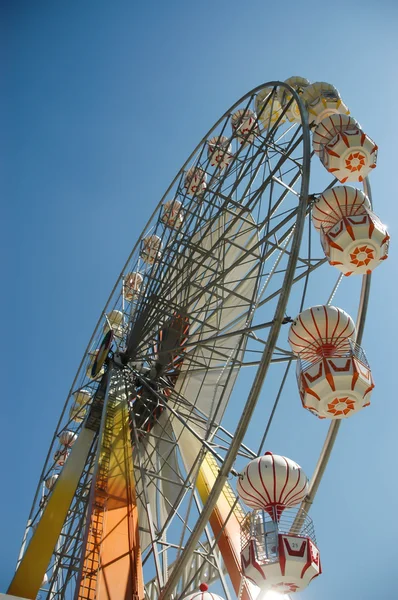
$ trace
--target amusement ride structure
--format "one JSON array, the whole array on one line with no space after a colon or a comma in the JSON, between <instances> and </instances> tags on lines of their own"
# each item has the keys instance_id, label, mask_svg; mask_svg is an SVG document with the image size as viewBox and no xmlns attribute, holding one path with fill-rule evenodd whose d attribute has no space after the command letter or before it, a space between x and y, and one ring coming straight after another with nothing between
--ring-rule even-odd
<instances>
[{"instance_id":1,"label":"amusement ride structure","mask_svg":"<svg viewBox=\"0 0 398 600\"><path fill-rule=\"evenodd\" d=\"M368 175L376 166L377 146L352 116L333 85L292 76L285 82L268 82L245 95L219 119L186 161L160 201L119 276L89 342L59 420L40 478L24 535L16 571L7 593L22 598L86 600L165 600L172 599L221 600L211 589L212 585L226 600L266 598L269 592L288 594L304 589L321 571L320 554L309 512L342 421L368 405L374 384L362 341L372 270L387 258L389 235L373 210ZM266 439L280 402L301 402L312 418L330 419L330 427L311 480L294 460L266 451ZM357 297L355 320L333 301L354 278ZM296 368L296 397L284 398L284 390L294 376L292 366Z\"/></svg>"}]
</instances>

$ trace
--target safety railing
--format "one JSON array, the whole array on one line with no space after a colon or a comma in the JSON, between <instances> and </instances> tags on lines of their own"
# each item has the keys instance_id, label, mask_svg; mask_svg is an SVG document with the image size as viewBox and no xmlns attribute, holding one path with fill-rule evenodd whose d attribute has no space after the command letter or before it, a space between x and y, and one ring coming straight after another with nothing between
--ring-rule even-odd
<instances>
[{"instance_id":1,"label":"safety railing","mask_svg":"<svg viewBox=\"0 0 398 600\"><path fill-rule=\"evenodd\" d=\"M338 341L333 346L328 339L316 341L317 343L307 347L297 362L297 368L300 372L304 372L326 358L336 359L337 358L346 358L348 359L355 358L365 366L365 367L370 368L364 351L362 347L351 339L346 339Z\"/></svg>"},{"instance_id":2,"label":"safety railing","mask_svg":"<svg viewBox=\"0 0 398 600\"><path fill-rule=\"evenodd\" d=\"M241 548L246 547L249 542L254 539L256 542L257 552L267 559L277 558L278 554L278 534L286 534L309 538L316 545L316 539L314 526L312 520L306 512L299 508L283 509L279 507L271 508L269 513L264 510L257 510L253 511L247 515L241 526ZM299 514L300 518L296 519Z\"/></svg>"}]
</instances>

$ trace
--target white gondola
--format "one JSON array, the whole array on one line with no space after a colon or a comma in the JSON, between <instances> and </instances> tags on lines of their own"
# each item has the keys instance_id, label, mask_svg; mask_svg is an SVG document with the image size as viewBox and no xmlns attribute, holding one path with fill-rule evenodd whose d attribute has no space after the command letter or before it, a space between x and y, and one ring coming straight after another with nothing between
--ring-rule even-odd
<instances>
[{"instance_id":1,"label":"white gondola","mask_svg":"<svg viewBox=\"0 0 398 600\"><path fill-rule=\"evenodd\" d=\"M325 191L316 201L312 210L313 225L320 231L321 243L330 264L347 276L355 274L362 275L370 273L388 257L389 237L386 227L370 209L370 203L368 198L361 190L348 186L337 186Z\"/></svg>"},{"instance_id":2,"label":"white gondola","mask_svg":"<svg viewBox=\"0 0 398 600\"><path fill-rule=\"evenodd\" d=\"M300 95L302 95L307 86L311 83L305 78L297 76L293 76L285 80L285 83L289 85ZM299 108L297 102L293 100L286 112L287 117L289 121L294 122L301 122L301 116ZM292 95L286 88L282 87L279 90L279 100L281 105L283 109L288 105L292 98Z\"/></svg>"},{"instance_id":3,"label":"white gondola","mask_svg":"<svg viewBox=\"0 0 398 600\"><path fill-rule=\"evenodd\" d=\"M312 223L318 232L327 231L343 218L347 216L351 216L360 215L371 209L371 205L367 196L360 190L351 186L338 186L328 189L315 200L312 209Z\"/></svg>"},{"instance_id":4,"label":"white gondola","mask_svg":"<svg viewBox=\"0 0 398 600\"><path fill-rule=\"evenodd\" d=\"M370 398L374 385L370 368L363 350L355 341L356 331L352 318L343 310L332 306L315 306L300 313L291 326L288 339L292 350L298 357L296 372L300 396L304 407L321 418L338 419L349 417L370 404Z\"/></svg>"},{"instance_id":5,"label":"white gondola","mask_svg":"<svg viewBox=\"0 0 398 600\"><path fill-rule=\"evenodd\" d=\"M153 265L161 256L162 242L160 237L156 235L150 235L143 238L142 242L140 255L144 262L148 264Z\"/></svg>"},{"instance_id":6,"label":"white gondola","mask_svg":"<svg viewBox=\"0 0 398 600\"><path fill-rule=\"evenodd\" d=\"M314 131L313 140L313 149L317 153L324 167L342 183L349 182L360 182L376 167L378 147L373 141L360 127L354 119L345 115L335 114L322 120Z\"/></svg>"},{"instance_id":7,"label":"white gondola","mask_svg":"<svg viewBox=\"0 0 398 600\"><path fill-rule=\"evenodd\" d=\"M312 146L315 153L322 159L322 157L325 152L325 146L335 139L341 131L356 131L361 126L354 118L347 115L337 115L335 114L322 120L315 129L313 135Z\"/></svg>"},{"instance_id":8,"label":"white gondola","mask_svg":"<svg viewBox=\"0 0 398 600\"><path fill-rule=\"evenodd\" d=\"M347 107L342 101L338 90L331 84L323 82L316 82L306 87L303 91L302 97L308 111L309 119L310 124L314 123L317 125L325 118L334 114L342 114L349 115L349 111Z\"/></svg>"},{"instance_id":9,"label":"white gondola","mask_svg":"<svg viewBox=\"0 0 398 600\"><path fill-rule=\"evenodd\" d=\"M45 481L45 487L50 491L52 490L59 476L57 473L48 477Z\"/></svg>"},{"instance_id":10,"label":"white gondola","mask_svg":"<svg viewBox=\"0 0 398 600\"><path fill-rule=\"evenodd\" d=\"M84 388L77 391L73 393L74 400L77 405L82 406L86 405L91 402L92 396L92 391L89 389Z\"/></svg>"},{"instance_id":11,"label":"white gondola","mask_svg":"<svg viewBox=\"0 0 398 600\"><path fill-rule=\"evenodd\" d=\"M241 556L242 570L245 578L265 592L291 593L303 590L321 571L319 552L316 543L312 521L304 511L288 508L298 505L308 493L308 478L298 464L288 458L268 453L251 461L243 471L238 482L238 494L245 503L254 510L247 515L241 526Z\"/></svg>"},{"instance_id":12,"label":"white gondola","mask_svg":"<svg viewBox=\"0 0 398 600\"><path fill-rule=\"evenodd\" d=\"M108 332L111 327L115 337L119 338L123 337L124 329L124 317L123 312L117 310L113 310L106 315L106 319L103 328L104 333Z\"/></svg>"},{"instance_id":13,"label":"white gondola","mask_svg":"<svg viewBox=\"0 0 398 600\"><path fill-rule=\"evenodd\" d=\"M59 436L59 438L60 444L68 448L71 448L75 442L77 438L77 434L71 431L67 430L64 430Z\"/></svg>"},{"instance_id":14,"label":"white gondola","mask_svg":"<svg viewBox=\"0 0 398 600\"><path fill-rule=\"evenodd\" d=\"M77 423L81 423L84 419L87 411L86 408L80 405L75 403L70 409L69 414L69 418L75 422Z\"/></svg>"},{"instance_id":15,"label":"white gondola","mask_svg":"<svg viewBox=\"0 0 398 600\"><path fill-rule=\"evenodd\" d=\"M249 109L240 109L231 115L231 125L241 145L245 145L253 143L253 142L259 134L259 130L258 121L255 113Z\"/></svg>"},{"instance_id":16,"label":"white gondola","mask_svg":"<svg viewBox=\"0 0 398 600\"><path fill-rule=\"evenodd\" d=\"M274 91L274 88L265 88L257 94L255 102L256 113L260 122L262 123L263 127L267 130L273 126L278 120L278 126L282 124L286 121L285 116L281 117L283 111L278 95L277 91Z\"/></svg>"},{"instance_id":17,"label":"white gondola","mask_svg":"<svg viewBox=\"0 0 398 600\"><path fill-rule=\"evenodd\" d=\"M207 187L207 175L205 171L199 167L191 167L186 173L184 180L184 186L186 190L188 195L195 196L199 196L204 193Z\"/></svg>"},{"instance_id":18,"label":"white gondola","mask_svg":"<svg viewBox=\"0 0 398 600\"><path fill-rule=\"evenodd\" d=\"M174 200L170 200L164 203L162 213L161 220L164 225L173 229L179 229L182 225L184 221L184 212L182 208L182 204L179 200L175 199Z\"/></svg>"},{"instance_id":19,"label":"white gondola","mask_svg":"<svg viewBox=\"0 0 398 600\"><path fill-rule=\"evenodd\" d=\"M217 167L221 170L227 167L231 161L233 157L232 152L232 147L230 143L228 138L224 136L216 136L208 140L208 145L207 154L210 161L211 166Z\"/></svg>"},{"instance_id":20,"label":"white gondola","mask_svg":"<svg viewBox=\"0 0 398 600\"><path fill-rule=\"evenodd\" d=\"M55 464L56 467L63 467L69 455L69 452L67 448L61 448L55 452L53 457Z\"/></svg>"},{"instance_id":21,"label":"white gondola","mask_svg":"<svg viewBox=\"0 0 398 600\"><path fill-rule=\"evenodd\" d=\"M124 298L129 302L138 297L142 286L143 280L143 276L138 272L132 272L127 274L124 278L123 286Z\"/></svg>"},{"instance_id":22,"label":"white gondola","mask_svg":"<svg viewBox=\"0 0 398 600\"><path fill-rule=\"evenodd\" d=\"M350 315L343 310L333 306L325 306L322 305L309 308L300 313L293 322L290 328L288 340L294 354L305 360L314 360L325 355L333 356L336 351L341 352L348 351L350 347L348 340L355 339L356 333L355 325Z\"/></svg>"},{"instance_id":23,"label":"white gondola","mask_svg":"<svg viewBox=\"0 0 398 600\"><path fill-rule=\"evenodd\" d=\"M273 512L274 507L281 511L285 508L295 506L303 500L308 492L308 479L300 466L295 462L285 457L274 454L266 451L265 455L255 458L246 465L237 482L237 491L240 498L251 508L255 509L262 508L266 510L271 507Z\"/></svg>"}]
</instances>

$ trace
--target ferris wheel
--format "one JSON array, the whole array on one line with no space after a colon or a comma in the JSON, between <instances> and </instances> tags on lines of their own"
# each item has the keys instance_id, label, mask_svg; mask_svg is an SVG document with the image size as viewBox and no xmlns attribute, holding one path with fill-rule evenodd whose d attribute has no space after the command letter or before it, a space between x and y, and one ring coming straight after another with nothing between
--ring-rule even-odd
<instances>
[{"instance_id":1,"label":"ferris wheel","mask_svg":"<svg viewBox=\"0 0 398 600\"><path fill-rule=\"evenodd\" d=\"M134 598L152 600L217 598L211 585L226 598L255 599L261 591L289 594L304 589L322 570L313 523L307 513L317 491L342 419L369 405L374 382L361 344L370 286L370 272L387 258L389 237L386 228L373 211L368 174L376 166L377 146L348 111L334 85L293 77L284 82L270 82L249 92L229 109L202 139L167 189L122 269L87 347L58 422L33 501L16 570L7 593L21 597L81 600ZM267 436L290 381L295 380L296 398L310 414L309 419L330 419L330 427L311 480L294 460L268 452ZM345 310L347 300L356 311L352 318Z\"/></svg>"}]
</instances>

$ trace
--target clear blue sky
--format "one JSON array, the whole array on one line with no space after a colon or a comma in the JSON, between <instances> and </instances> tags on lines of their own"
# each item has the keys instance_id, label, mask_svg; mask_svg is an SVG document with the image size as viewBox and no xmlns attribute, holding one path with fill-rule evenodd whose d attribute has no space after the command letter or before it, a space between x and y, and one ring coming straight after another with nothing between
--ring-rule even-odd
<instances>
[{"instance_id":1,"label":"clear blue sky","mask_svg":"<svg viewBox=\"0 0 398 600\"><path fill-rule=\"evenodd\" d=\"M214 121L242 94L263 82L298 75L335 84L352 113L380 147L378 167L372 177L375 210L389 226L392 239L390 259L375 272L364 345L377 382L371 407L344 423L329 467L312 511L325 572L301 597L311 600L395 598L396 541L397 453L396 347L397 323L397 185L393 178L397 170L397 45L398 5L392 0L319 2L210 0L138 3L131 0L40 1L2 0L0 10L2 58L1 96L3 261L2 326L3 380L0 447L2 484L0 498L0 591L5 591L13 571L27 515L52 432L83 351L114 280L146 220L184 160ZM293 432L286 426L288 415L277 415L271 449L311 466L318 454L325 426L316 440L304 430Z\"/></svg>"}]
</instances>

